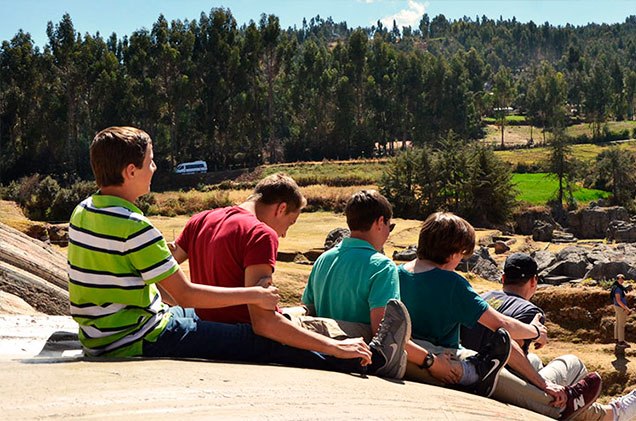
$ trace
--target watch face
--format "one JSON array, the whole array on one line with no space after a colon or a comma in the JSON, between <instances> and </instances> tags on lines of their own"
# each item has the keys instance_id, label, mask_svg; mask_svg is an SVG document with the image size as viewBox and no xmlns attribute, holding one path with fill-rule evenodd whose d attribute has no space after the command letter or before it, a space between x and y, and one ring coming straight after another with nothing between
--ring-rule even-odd
<instances>
[{"instance_id":1,"label":"watch face","mask_svg":"<svg viewBox=\"0 0 636 421\"><path fill-rule=\"evenodd\" d=\"M425 365L426 368L430 368L433 365L434 361L434 356L431 352L430 354L428 354L424 361Z\"/></svg>"}]
</instances>

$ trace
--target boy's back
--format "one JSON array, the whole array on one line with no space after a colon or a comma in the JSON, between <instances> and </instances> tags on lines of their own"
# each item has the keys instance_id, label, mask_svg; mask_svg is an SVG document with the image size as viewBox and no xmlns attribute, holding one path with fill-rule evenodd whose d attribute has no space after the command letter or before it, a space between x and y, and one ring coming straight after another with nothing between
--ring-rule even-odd
<instances>
[{"instance_id":1,"label":"boy's back","mask_svg":"<svg viewBox=\"0 0 636 421\"><path fill-rule=\"evenodd\" d=\"M71 314L80 326L80 339L87 353L94 355L106 354L116 356L142 355L142 339L152 340L161 333L168 320L167 306L161 302L161 297L155 283L178 271L178 265L171 255L162 236L133 204L120 198L97 194L81 202L75 210L70 221L68 258L69 270L69 293L71 304Z\"/></svg>"}]
</instances>

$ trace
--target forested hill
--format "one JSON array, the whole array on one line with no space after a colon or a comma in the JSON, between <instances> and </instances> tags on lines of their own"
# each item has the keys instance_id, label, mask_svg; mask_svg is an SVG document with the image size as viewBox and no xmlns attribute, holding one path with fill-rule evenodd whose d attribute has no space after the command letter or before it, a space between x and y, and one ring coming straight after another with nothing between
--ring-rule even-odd
<instances>
[{"instance_id":1,"label":"forested hill","mask_svg":"<svg viewBox=\"0 0 636 421\"><path fill-rule=\"evenodd\" d=\"M536 125L549 129L562 109L571 117L586 119L599 127L607 119L633 119L636 85L636 16L629 16L623 24L557 27L482 17L449 21L443 16L423 16L418 28L387 28L380 25L357 29L317 17L289 29L280 28L278 17L264 14L259 22L237 23L228 9L215 9L194 21L167 21L161 15L150 30L142 29L125 36L76 33L70 15L47 27L49 43L42 48L35 47L29 34L20 32L2 43L0 55L0 184L34 172L58 175L60 179L90 178L87 148L96 131L111 125L135 125L151 134L160 171L169 171L175 163L203 158L212 170L304 159L368 157L379 152L375 145L407 139L417 144L433 143L451 130L466 141L483 137L482 116L492 116L493 110L512 107ZM381 147L379 153L393 152Z\"/></svg>"}]
</instances>

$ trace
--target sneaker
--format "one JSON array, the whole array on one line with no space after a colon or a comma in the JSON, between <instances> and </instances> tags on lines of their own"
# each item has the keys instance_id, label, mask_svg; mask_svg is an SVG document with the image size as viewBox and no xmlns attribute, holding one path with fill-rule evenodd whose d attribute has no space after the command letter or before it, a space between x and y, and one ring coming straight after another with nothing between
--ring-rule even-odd
<instances>
[{"instance_id":1,"label":"sneaker","mask_svg":"<svg viewBox=\"0 0 636 421\"><path fill-rule=\"evenodd\" d=\"M479 354L470 357L466 360L473 363L480 379L474 385L471 392L485 397L491 396L497 384L499 373L505 366L509 360L511 349L511 339L508 332L503 328L499 328L494 334L492 339Z\"/></svg>"},{"instance_id":2,"label":"sneaker","mask_svg":"<svg viewBox=\"0 0 636 421\"><path fill-rule=\"evenodd\" d=\"M385 314L376 334L369 344L372 350L382 356L385 364L374 370L373 374L385 377L400 379L404 376L406 370L407 358L405 348L406 343L409 339L411 334L411 321L408 311L402 302L392 299L386 305Z\"/></svg>"},{"instance_id":3,"label":"sneaker","mask_svg":"<svg viewBox=\"0 0 636 421\"><path fill-rule=\"evenodd\" d=\"M618 343L618 346L625 348L630 348L631 346L630 344L624 341L622 341Z\"/></svg>"},{"instance_id":4,"label":"sneaker","mask_svg":"<svg viewBox=\"0 0 636 421\"><path fill-rule=\"evenodd\" d=\"M615 421L623 421L636 420L636 390L634 390L628 394L611 401L609 405L613 408Z\"/></svg>"},{"instance_id":5,"label":"sneaker","mask_svg":"<svg viewBox=\"0 0 636 421\"><path fill-rule=\"evenodd\" d=\"M560 417L561 420L570 420L589 407L598 397L600 393L602 385L602 381L598 373L594 372L587 375L573 386L566 386L567 400L565 408Z\"/></svg>"}]
</instances>

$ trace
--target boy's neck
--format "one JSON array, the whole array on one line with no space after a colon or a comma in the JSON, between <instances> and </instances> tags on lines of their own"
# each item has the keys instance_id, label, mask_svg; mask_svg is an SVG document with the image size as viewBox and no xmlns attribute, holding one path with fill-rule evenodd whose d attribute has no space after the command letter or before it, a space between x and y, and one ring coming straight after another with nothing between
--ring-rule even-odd
<instances>
[{"instance_id":1,"label":"boy's neck","mask_svg":"<svg viewBox=\"0 0 636 421\"><path fill-rule=\"evenodd\" d=\"M138 196L137 196L123 185L119 186L108 186L100 188L100 194L105 195L117 197L125 200L133 204L137 200Z\"/></svg>"}]
</instances>

